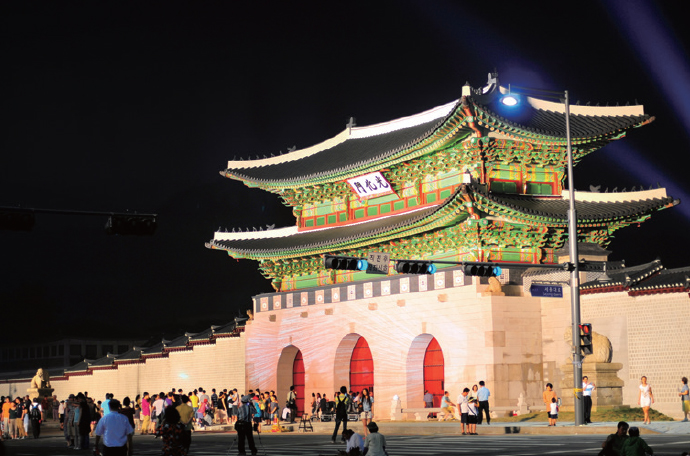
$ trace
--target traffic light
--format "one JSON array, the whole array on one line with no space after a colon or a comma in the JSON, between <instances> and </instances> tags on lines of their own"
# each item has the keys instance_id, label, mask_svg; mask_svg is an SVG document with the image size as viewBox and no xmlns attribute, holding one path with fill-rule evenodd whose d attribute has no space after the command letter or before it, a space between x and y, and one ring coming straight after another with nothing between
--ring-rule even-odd
<instances>
[{"instance_id":1,"label":"traffic light","mask_svg":"<svg viewBox=\"0 0 690 456\"><path fill-rule=\"evenodd\" d=\"M498 266L492 265L470 264L465 264L463 268L464 273L466 276L470 276L491 277L500 276L503 270Z\"/></svg>"},{"instance_id":2,"label":"traffic light","mask_svg":"<svg viewBox=\"0 0 690 456\"><path fill-rule=\"evenodd\" d=\"M593 353L592 340L592 324L579 324L580 336L580 351L583 356L590 355Z\"/></svg>"},{"instance_id":3,"label":"traffic light","mask_svg":"<svg viewBox=\"0 0 690 456\"><path fill-rule=\"evenodd\" d=\"M0 230L23 231L30 231L33 227L35 223L35 216L33 210L17 208L4 208L0 210Z\"/></svg>"},{"instance_id":4,"label":"traffic light","mask_svg":"<svg viewBox=\"0 0 690 456\"><path fill-rule=\"evenodd\" d=\"M368 262L364 259L353 257L326 255L324 257L324 267L328 269L345 270L366 271L368 267Z\"/></svg>"},{"instance_id":5,"label":"traffic light","mask_svg":"<svg viewBox=\"0 0 690 456\"><path fill-rule=\"evenodd\" d=\"M434 274L437 270L436 265L429 261L413 260L396 260L395 270L399 273L406 274Z\"/></svg>"},{"instance_id":6,"label":"traffic light","mask_svg":"<svg viewBox=\"0 0 690 456\"><path fill-rule=\"evenodd\" d=\"M157 225L155 216L145 215L110 215L106 224L106 233L109 235L117 234L118 235L153 235L156 229Z\"/></svg>"}]
</instances>

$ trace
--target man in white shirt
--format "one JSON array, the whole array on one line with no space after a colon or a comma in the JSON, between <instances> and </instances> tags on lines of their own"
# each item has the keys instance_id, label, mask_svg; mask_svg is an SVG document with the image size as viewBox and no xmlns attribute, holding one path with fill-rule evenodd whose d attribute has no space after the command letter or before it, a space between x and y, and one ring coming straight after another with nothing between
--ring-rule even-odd
<instances>
[{"instance_id":1,"label":"man in white shirt","mask_svg":"<svg viewBox=\"0 0 690 456\"><path fill-rule=\"evenodd\" d=\"M469 404L468 395L470 391L469 388L464 388L464 389L457 399L457 405L459 409L461 416L461 421L462 435L467 435L469 432L469 421L468 423Z\"/></svg>"},{"instance_id":2,"label":"man in white shirt","mask_svg":"<svg viewBox=\"0 0 690 456\"><path fill-rule=\"evenodd\" d=\"M591 424L592 394L593 390L596 389L596 385L592 382L589 382L588 377L584 375L583 380L583 387L584 410L584 424Z\"/></svg>"},{"instance_id":3,"label":"man in white shirt","mask_svg":"<svg viewBox=\"0 0 690 456\"><path fill-rule=\"evenodd\" d=\"M110 399L110 412L105 415L99 421L95 430L96 438L95 449L98 449L101 438L103 438L103 456L127 456L132 454L132 436L134 432L134 428L130 425L128 418L124 415L119 413L121 406L119 401L115 399Z\"/></svg>"}]
</instances>

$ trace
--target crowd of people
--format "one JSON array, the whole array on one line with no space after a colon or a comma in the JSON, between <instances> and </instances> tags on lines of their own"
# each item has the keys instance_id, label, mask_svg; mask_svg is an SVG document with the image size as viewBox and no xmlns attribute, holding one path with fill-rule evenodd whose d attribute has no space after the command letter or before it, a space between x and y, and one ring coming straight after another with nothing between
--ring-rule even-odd
<instances>
[{"instance_id":1,"label":"crowd of people","mask_svg":"<svg viewBox=\"0 0 690 456\"><path fill-rule=\"evenodd\" d=\"M238 454L245 454L245 439L252 454L258 453L251 434L261 431L261 425L277 425L281 419L293 423L298 414L296 389L291 386L282 410L275 391L249 390L248 394L240 395L237 389L212 390L210 395L201 387L185 394L181 388L150 395L147 391L131 400L128 396L119 401L109 392L102 401L91 398L87 392L72 394L65 400L59 401L57 397L30 400L29 396L13 398L2 396L2 439L12 439L39 438L41 425L47 416L60 423L67 447L77 449L90 449L90 438L95 436L97 452L102 439L104 455L126 455L132 453L132 435L137 432L161 439L164 455L183 456L189 452L192 430L202 430L213 424L233 425L238 434ZM385 437L378 433L378 427L374 421L374 398L367 387L360 392L350 391L344 386L329 399L325 393L311 393L311 413L305 413L305 418L334 417L335 425L331 441L335 443L341 424L343 428L341 442L346 444L345 452L348 456L385 454ZM441 401L444 420L455 419L461 421L462 435L477 435L477 425L482 424L483 416L490 425L488 400L491 393L481 380L477 385L463 388L455 403L450 398L449 392L445 391ZM620 421L616 433L609 436L602 446L601 455L622 455L652 453L645 441L639 437L639 429ZM551 383L547 383L542 397L551 427L556 425L560 401ZM654 401L652 389L644 375L639 386L638 403L644 412L644 424L650 424L649 410ZM591 423L592 394L596 387L585 375L583 379L584 414L586 423ZM686 420L690 411L690 390L687 378L683 376L682 385L678 390ZM348 418L357 413L362 423L361 434L347 428ZM424 399L426 407L433 408L433 398L426 390Z\"/></svg>"},{"instance_id":2,"label":"crowd of people","mask_svg":"<svg viewBox=\"0 0 690 456\"><path fill-rule=\"evenodd\" d=\"M470 388L468 387L463 388L455 403L451 400L449 391L445 391L441 399L441 408L443 412L443 421L454 420L460 420L462 435L478 435L476 425L481 425L485 419L488 425L491 421L489 403L490 391L486 386L484 381L480 381ZM425 391L424 400L426 408L433 408L433 396L427 391ZM433 417L434 413L430 413L427 417Z\"/></svg>"},{"instance_id":3,"label":"crowd of people","mask_svg":"<svg viewBox=\"0 0 690 456\"><path fill-rule=\"evenodd\" d=\"M1 429L2 439L26 439L31 431L33 438L38 438L40 434L40 423L43 419L43 412L44 408L37 398L33 400L27 395L23 397L17 397L13 399L3 396L0 400L2 403L2 418Z\"/></svg>"}]
</instances>

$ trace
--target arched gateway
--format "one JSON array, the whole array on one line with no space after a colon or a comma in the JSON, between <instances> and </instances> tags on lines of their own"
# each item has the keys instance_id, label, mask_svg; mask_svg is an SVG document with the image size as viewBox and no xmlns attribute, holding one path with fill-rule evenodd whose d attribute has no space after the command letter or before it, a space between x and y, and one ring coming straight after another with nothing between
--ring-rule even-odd
<instances>
[{"instance_id":1,"label":"arched gateway","mask_svg":"<svg viewBox=\"0 0 690 456\"><path fill-rule=\"evenodd\" d=\"M407 401L408 407L420 407L424 406L423 396L425 391L429 391L434 397L434 406L440 406L440 400L443 395L445 384L445 366L443 353L439 343L431 334L420 334L411 343L407 358L406 372L407 378Z\"/></svg>"},{"instance_id":2,"label":"arched gateway","mask_svg":"<svg viewBox=\"0 0 690 456\"><path fill-rule=\"evenodd\" d=\"M297 402L298 415L304 412L305 394L305 372L304 363L301 351L293 345L289 345L282 350L278 363L277 372L277 387L276 392L280 411L286 403L290 385L294 387L297 394Z\"/></svg>"},{"instance_id":3,"label":"arched gateway","mask_svg":"<svg viewBox=\"0 0 690 456\"><path fill-rule=\"evenodd\" d=\"M374 371L373 358L366 339L360 335L355 333L350 333L342 339L336 351L334 367L334 390L338 390L341 386L345 386L351 390L356 391L360 391L364 388L368 388L372 392L374 387Z\"/></svg>"}]
</instances>

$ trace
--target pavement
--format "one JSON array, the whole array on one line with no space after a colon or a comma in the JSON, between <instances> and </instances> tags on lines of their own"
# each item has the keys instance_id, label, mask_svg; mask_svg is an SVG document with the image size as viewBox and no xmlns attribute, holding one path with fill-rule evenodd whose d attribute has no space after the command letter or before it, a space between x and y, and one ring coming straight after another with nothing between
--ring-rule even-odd
<instances>
[{"instance_id":1,"label":"pavement","mask_svg":"<svg viewBox=\"0 0 690 456\"><path fill-rule=\"evenodd\" d=\"M609 434L615 432L618 422L600 422L575 427L574 422L559 421L555 427L550 427L547 422L528 421L524 422L502 422L494 419L490 425L484 424L477 426L477 433L481 435L496 435L513 434L536 435L564 435ZM460 421L398 421L382 420L376 421L382 433L389 435L461 435ZM674 421L660 421L645 425L640 422L629 422L630 426L637 426L642 434L654 434L685 435L690 434L690 422ZM51 436L63 435L58 423L50 420L42 424L41 436ZM234 427L226 425L213 425L201 430L195 430L194 433L235 433ZM312 422L314 434L332 434L334 427L334 422ZM303 432L298 421L293 424L281 422L282 432ZM362 429L362 423L358 421L348 421L348 427L358 431ZM263 425L262 433L271 433L271 426Z\"/></svg>"}]
</instances>

